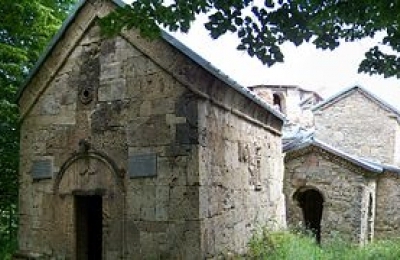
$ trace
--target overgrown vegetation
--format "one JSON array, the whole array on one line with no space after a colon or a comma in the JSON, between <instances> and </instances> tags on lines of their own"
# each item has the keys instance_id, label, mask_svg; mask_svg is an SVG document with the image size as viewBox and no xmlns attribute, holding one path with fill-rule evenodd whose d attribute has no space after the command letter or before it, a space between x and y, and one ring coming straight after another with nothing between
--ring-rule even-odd
<instances>
[{"instance_id":1,"label":"overgrown vegetation","mask_svg":"<svg viewBox=\"0 0 400 260\"><path fill-rule=\"evenodd\" d=\"M396 239L383 241L378 241L364 246L360 246L350 243L339 235L329 241L325 241L322 246L316 245L314 238L306 234L299 232L280 231L272 232L265 229L253 237L249 245L250 249L249 252L250 259L286 260L308 260L312 259L335 260L339 259L344 260L373 260L380 259L391 260L400 259L400 246L399 248L400 238Z\"/></svg>"},{"instance_id":2,"label":"overgrown vegetation","mask_svg":"<svg viewBox=\"0 0 400 260\"><path fill-rule=\"evenodd\" d=\"M14 236L11 240L7 239L1 240L0 243L0 259L5 260L10 260L12 259L12 255L15 251L17 247L17 244L16 239Z\"/></svg>"},{"instance_id":3,"label":"overgrown vegetation","mask_svg":"<svg viewBox=\"0 0 400 260\"><path fill-rule=\"evenodd\" d=\"M2 0L0 7L0 170L0 259L11 259L11 254L14 250L16 245L18 185L19 145L19 119L16 101L16 93L51 38L61 25L75 0Z\"/></svg>"}]
</instances>

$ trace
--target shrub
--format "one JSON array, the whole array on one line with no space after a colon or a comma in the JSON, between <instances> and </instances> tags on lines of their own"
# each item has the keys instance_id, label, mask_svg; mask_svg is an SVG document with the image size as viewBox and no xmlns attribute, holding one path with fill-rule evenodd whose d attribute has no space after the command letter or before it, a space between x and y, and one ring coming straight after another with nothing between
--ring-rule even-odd
<instances>
[{"instance_id":1,"label":"shrub","mask_svg":"<svg viewBox=\"0 0 400 260\"><path fill-rule=\"evenodd\" d=\"M12 255L15 251L17 247L17 243L16 240L11 240L7 239L3 240L0 239L0 259L5 260L10 260L12 259Z\"/></svg>"},{"instance_id":2,"label":"shrub","mask_svg":"<svg viewBox=\"0 0 400 260\"><path fill-rule=\"evenodd\" d=\"M269 259L274 260L297 259L319 259L322 252L320 247L316 245L314 239L310 236L305 234L286 231L279 231L271 232L266 229L264 229L255 235L251 240L249 244L250 249L249 252L249 257L255 259Z\"/></svg>"}]
</instances>

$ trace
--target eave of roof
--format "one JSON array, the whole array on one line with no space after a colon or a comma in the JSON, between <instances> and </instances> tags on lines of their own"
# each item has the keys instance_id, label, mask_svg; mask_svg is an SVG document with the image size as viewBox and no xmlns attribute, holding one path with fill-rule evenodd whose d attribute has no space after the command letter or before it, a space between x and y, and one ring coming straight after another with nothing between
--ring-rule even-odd
<instances>
[{"instance_id":1,"label":"eave of roof","mask_svg":"<svg viewBox=\"0 0 400 260\"><path fill-rule=\"evenodd\" d=\"M397 166L387 164L383 164L378 162L374 162L364 158L359 158L359 159L364 161L370 164L376 165L377 167L381 167L383 171L394 172L392 173L400 174L400 168Z\"/></svg>"},{"instance_id":2,"label":"eave of roof","mask_svg":"<svg viewBox=\"0 0 400 260\"><path fill-rule=\"evenodd\" d=\"M375 173L381 173L386 170L395 170L400 173L400 169L392 165L390 169L388 165L380 164L382 163L373 162L369 160L364 158L360 158L356 156L349 154L338 149L312 137L313 138L309 138L302 142L302 140L295 145L292 144L290 147L284 147L283 152L288 153L308 148L313 146L328 152L354 164L368 171Z\"/></svg>"},{"instance_id":3,"label":"eave of roof","mask_svg":"<svg viewBox=\"0 0 400 260\"><path fill-rule=\"evenodd\" d=\"M215 67L208 61L203 58L196 53L174 37L166 32L162 30L162 35L163 39L176 48L213 75L242 94L249 98L256 103L272 113L277 117L283 121L286 121L286 117L281 113L275 109L257 95L247 88L239 84L221 71Z\"/></svg>"},{"instance_id":4,"label":"eave of roof","mask_svg":"<svg viewBox=\"0 0 400 260\"><path fill-rule=\"evenodd\" d=\"M162 30L161 36L166 41L213 75L240 93L270 112L279 119L283 121L286 120L285 116L271 106L245 87L239 84L215 67L214 66L178 40L166 32ZM76 16L85 4L87 0L81 0L74 8L68 18L64 22L59 31L54 36L45 50L42 54L17 93L17 102L20 99L24 91L40 68L44 63L58 42L63 36L68 28L74 20ZM109 0L120 7L124 7L126 4L120 0Z\"/></svg>"},{"instance_id":5,"label":"eave of roof","mask_svg":"<svg viewBox=\"0 0 400 260\"><path fill-rule=\"evenodd\" d=\"M310 90L307 90L303 89L296 85L274 85L262 84L258 84L260 85L256 85L248 86L249 89L262 88L271 88L288 89L300 89L307 92Z\"/></svg>"},{"instance_id":6,"label":"eave of roof","mask_svg":"<svg viewBox=\"0 0 400 260\"><path fill-rule=\"evenodd\" d=\"M364 88L360 86L356 85L345 89L339 92L322 102L318 104L312 108L312 111L316 111L325 107L328 105L332 104L337 101L342 97L354 91L359 90L368 96L375 101L383 108L390 111L395 114L399 119L400 117L400 112L394 107L374 94Z\"/></svg>"}]
</instances>

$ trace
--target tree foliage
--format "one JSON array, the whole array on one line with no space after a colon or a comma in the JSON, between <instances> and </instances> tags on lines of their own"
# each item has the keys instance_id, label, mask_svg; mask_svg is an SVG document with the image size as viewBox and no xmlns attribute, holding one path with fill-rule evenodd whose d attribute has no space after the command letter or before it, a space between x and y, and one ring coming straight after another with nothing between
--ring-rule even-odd
<instances>
[{"instance_id":1,"label":"tree foliage","mask_svg":"<svg viewBox=\"0 0 400 260\"><path fill-rule=\"evenodd\" d=\"M16 213L18 183L19 143L18 110L15 101L15 95L19 87L36 61L51 37L60 26L71 6L72 0L1 0L0 11L0 248L3 240L12 238L16 225Z\"/></svg>"},{"instance_id":2,"label":"tree foliage","mask_svg":"<svg viewBox=\"0 0 400 260\"><path fill-rule=\"evenodd\" d=\"M373 47L366 53L365 58L360 64L359 71L371 74L381 74L387 77L400 77L400 0L395 0L289 0L195 0L191 1L179 0L172 1L156 0L140 0L119 9L102 20L103 30L106 34L111 34L126 28L138 28L143 35L153 37L159 33L159 25L171 31L187 32L198 15L205 13L208 17L205 27L210 33L211 37L215 39L229 32L236 34L238 41L237 49L245 51L251 56L255 56L264 64L271 66L277 62L283 62L284 57L280 47L284 42L290 42L298 46L306 42L310 42L320 49L335 49L344 41L354 41L365 38L373 37L377 34L384 35L381 44Z\"/></svg>"}]
</instances>

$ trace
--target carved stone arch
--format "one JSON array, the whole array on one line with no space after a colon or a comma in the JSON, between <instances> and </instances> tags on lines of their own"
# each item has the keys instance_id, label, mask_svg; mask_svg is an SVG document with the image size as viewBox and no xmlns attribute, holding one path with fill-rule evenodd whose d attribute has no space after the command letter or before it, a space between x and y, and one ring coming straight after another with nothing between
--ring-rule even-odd
<instances>
[{"instance_id":1,"label":"carved stone arch","mask_svg":"<svg viewBox=\"0 0 400 260\"><path fill-rule=\"evenodd\" d=\"M125 193L125 188L123 180L123 173L118 167L114 160L112 159L106 154L102 152L91 150L93 151L77 152L75 153L64 162L56 176L53 186L53 190L54 194L59 194L59 186L62 179L64 175L70 167L76 162L80 160L88 160L92 159L100 161L104 163L108 167L110 171L113 175L115 182L122 192Z\"/></svg>"},{"instance_id":2,"label":"carved stone arch","mask_svg":"<svg viewBox=\"0 0 400 260\"><path fill-rule=\"evenodd\" d=\"M71 155L61 166L53 184L53 223L52 240L56 241L54 251L59 252L65 252L65 259L88 259L84 255L88 252L99 254L94 259L122 259L124 255L126 195L123 174L113 159L105 153L91 149L88 143L83 142L80 146L80 150ZM113 257L106 256L105 252ZM93 249L96 244L96 250Z\"/></svg>"}]
</instances>

